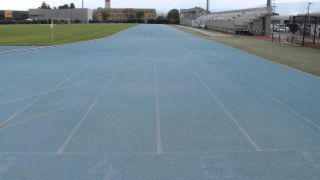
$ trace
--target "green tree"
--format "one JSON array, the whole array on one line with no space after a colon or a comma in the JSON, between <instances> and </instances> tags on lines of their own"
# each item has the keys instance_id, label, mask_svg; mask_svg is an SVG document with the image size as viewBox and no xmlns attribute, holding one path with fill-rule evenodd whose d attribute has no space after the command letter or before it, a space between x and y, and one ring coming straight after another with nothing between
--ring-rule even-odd
<instances>
[{"instance_id":1,"label":"green tree","mask_svg":"<svg viewBox=\"0 0 320 180\"><path fill-rule=\"evenodd\" d=\"M93 20L97 22L97 21L101 21L101 16L100 18L101 15L99 11L98 10L98 9L94 11L93 14Z\"/></svg>"},{"instance_id":2,"label":"green tree","mask_svg":"<svg viewBox=\"0 0 320 180\"><path fill-rule=\"evenodd\" d=\"M135 16L136 16L137 19L143 19L143 18L145 14L143 11L137 11Z\"/></svg>"},{"instance_id":3,"label":"green tree","mask_svg":"<svg viewBox=\"0 0 320 180\"><path fill-rule=\"evenodd\" d=\"M76 8L74 3L70 3L70 9L75 9Z\"/></svg>"},{"instance_id":4,"label":"green tree","mask_svg":"<svg viewBox=\"0 0 320 180\"><path fill-rule=\"evenodd\" d=\"M126 16L128 17L126 18L131 19L135 19L136 18L135 15L131 14Z\"/></svg>"},{"instance_id":5,"label":"green tree","mask_svg":"<svg viewBox=\"0 0 320 180\"><path fill-rule=\"evenodd\" d=\"M51 9L50 5L43 1L40 7L37 8L39 9Z\"/></svg>"},{"instance_id":6,"label":"green tree","mask_svg":"<svg viewBox=\"0 0 320 180\"><path fill-rule=\"evenodd\" d=\"M100 7L94 11L93 14L93 19L94 21L105 22L109 20L107 19L111 16L110 15L107 10L108 9L105 9Z\"/></svg>"},{"instance_id":7,"label":"green tree","mask_svg":"<svg viewBox=\"0 0 320 180\"><path fill-rule=\"evenodd\" d=\"M102 13L101 16L102 14L102 19L104 22L108 21L108 17L110 16L107 10L104 10L100 13Z\"/></svg>"},{"instance_id":8,"label":"green tree","mask_svg":"<svg viewBox=\"0 0 320 180\"><path fill-rule=\"evenodd\" d=\"M69 5L68 4L64 4L64 5L58 7L58 9L69 9Z\"/></svg>"},{"instance_id":9,"label":"green tree","mask_svg":"<svg viewBox=\"0 0 320 180\"><path fill-rule=\"evenodd\" d=\"M167 19L168 19L170 23L179 24L180 20L179 10L175 9L173 9L169 11L167 15Z\"/></svg>"},{"instance_id":10,"label":"green tree","mask_svg":"<svg viewBox=\"0 0 320 180\"><path fill-rule=\"evenodd\" d=\"M200 7L194 7L193 9L201 12L202 13L207 14L205 13L209 13L207 10Z\"/></svg>"}]
</instances>

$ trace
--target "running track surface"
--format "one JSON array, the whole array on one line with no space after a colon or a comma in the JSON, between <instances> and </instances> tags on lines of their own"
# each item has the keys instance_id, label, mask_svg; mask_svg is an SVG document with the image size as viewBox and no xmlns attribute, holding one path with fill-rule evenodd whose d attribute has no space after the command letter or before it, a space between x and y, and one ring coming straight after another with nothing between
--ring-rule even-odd
<instances>
[{"instance_id":1,"label":"running track surface","mask_svg":"<svg viewBox=\"0 0 320 180\"><path fill-rule=\"evenodd\" d=\"M99 40L79 44L34 50L0 54L0 178L5 180L97 179L163 180L172 179L191 180L214 179L273 179L286 180L301 179L320 180L320 79L223 45L202 39L164 25L140 25L110 37Z\"/></svg>"}]
</instances>

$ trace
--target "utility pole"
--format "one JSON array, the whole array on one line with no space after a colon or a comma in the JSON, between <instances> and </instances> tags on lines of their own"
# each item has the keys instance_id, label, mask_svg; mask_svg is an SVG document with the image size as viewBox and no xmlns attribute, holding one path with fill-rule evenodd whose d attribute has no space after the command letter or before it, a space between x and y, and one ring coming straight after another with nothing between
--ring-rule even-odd
<instances>
[{"instance_id":1,"label":"utility pole","mask_svg":"<svg viewBox=\"0 0 320 180\"><path fill-rule=\"evenodd\" d=\"M210 9L209 4L210 6L209 0L207 0L207 2L206 9L209 14Z\"/></svg>"}]
</instances>

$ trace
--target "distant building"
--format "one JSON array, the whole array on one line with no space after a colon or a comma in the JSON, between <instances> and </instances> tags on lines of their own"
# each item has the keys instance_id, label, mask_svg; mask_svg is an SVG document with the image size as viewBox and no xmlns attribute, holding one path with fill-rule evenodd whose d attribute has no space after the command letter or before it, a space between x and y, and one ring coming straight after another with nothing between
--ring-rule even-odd
<instances>
[{"instance_id":1,"label":"distant building","mask_svg":"<svg viewBox=\"0 0 320 180\"><path fill-rule=\"evenodd\" d=\"M38 21L39 20L47 21L54 20L62 21L75 22L82 22L87 23L91 20L93 19L93 10L85 8L83 9L79 8L77 9L29 9L29 17L34 20Z\"/></svg>"},{"instance_id":2,"label":"distant building","mask_svg":"<svg viewBox=\"0 0 320 180\"><path fill-rule=\"evenodd\" d=\"M153 19L156 19L156 10L154 9L149 9L131 8L111 8L111 0L105 0L105 6L104 10L107 12L108 16L108 21L125 21L129 19L140 19L145 21ZM142 17L137 17L137 13L141 13L142 15ZM102 15L100 13L100 20Z\"/></svg>"},{"instance_id":3,"label":"distant building","mask_svg":"<svg viewBox=\"0 0 320 180\"><path fill-rule=\"evenodd\" d=\"M291 16L274 16L273 18L272 16L271 22L272 22L271 24L279 25L283 25L291 23L290 21Z\"/></svg>"},{"instance_id":4,"label":"distant building","mask_svg":"<svg viewBox=\"0 0 320 180\"><path fill-rule=\"evenodd\" d=\"M136 15L138 12L142 12L143 14L144 15L140 18L143 20L147 20L156 19L156 10L154 9L140 9L122 8L110 8L112 9L107 9L107 11L109 15L108 20L113 21L119 21L129 19L135 19L137 18Z\"/></svg>"}]
</instances>

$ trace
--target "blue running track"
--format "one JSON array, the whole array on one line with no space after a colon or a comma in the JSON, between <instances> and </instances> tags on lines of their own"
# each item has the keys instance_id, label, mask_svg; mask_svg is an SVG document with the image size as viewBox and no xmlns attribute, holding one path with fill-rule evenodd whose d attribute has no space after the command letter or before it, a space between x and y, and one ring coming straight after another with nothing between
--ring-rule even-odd
<instances>
[{"instance_id":1,"label":"blue running track","mask_svg":"<svg viewBox=\"0 0 320 180\"><path fill-rule=\"evenodd\" d=\"M320 180L320 78L282 66L221 44L196 37L165 25L139 25L115 35L99 40L64 46L12 52L0 53L0 180L79 180L83 179L120 180L220 180L224 179L251 180Z\"/></svg>"}]
</instances>

